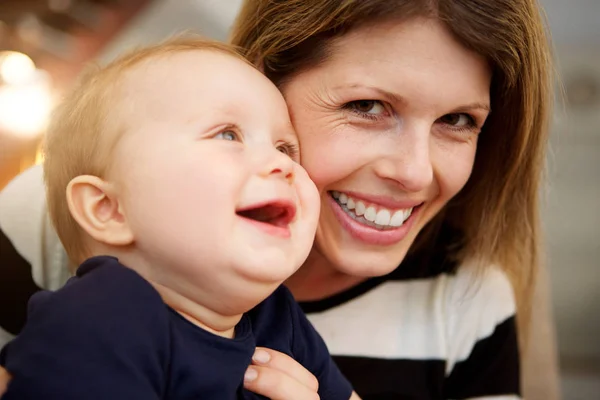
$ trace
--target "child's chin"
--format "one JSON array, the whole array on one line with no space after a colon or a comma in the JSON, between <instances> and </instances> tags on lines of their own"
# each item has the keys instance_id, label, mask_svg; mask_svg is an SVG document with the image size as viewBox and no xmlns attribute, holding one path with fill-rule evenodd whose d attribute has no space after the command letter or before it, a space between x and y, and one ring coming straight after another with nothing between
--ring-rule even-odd
<instances>
[{"instance_id":1,"label":"child's chin","mask_svg":"<svg viewBox=\"0 0 600 400\"><path fill-rule=\"evenodd\" d=\"M289 278L298 269L294 266L290 265L289 259L285 260L270 259L260 263L253 262L253 265L245 265L242 267L243 271L239 271L250 280L268 284L275 284L279 285Z\"/></svg>"}]
</instances>

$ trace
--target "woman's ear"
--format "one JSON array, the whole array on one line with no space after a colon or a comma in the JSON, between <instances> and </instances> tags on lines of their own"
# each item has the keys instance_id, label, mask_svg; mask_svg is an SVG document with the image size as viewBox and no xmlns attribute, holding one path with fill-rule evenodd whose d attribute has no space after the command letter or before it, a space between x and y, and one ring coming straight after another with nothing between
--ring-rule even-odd
<instances>
[{"instance_id":1,"label":"woman's ear","mask_svg":"<svg viewBox=\"0 0 600 400\"><path fill-rule=\"evenodd\" d=\"M119 197L111 184L97 177L88 175L82 175L71 180L67 187L67 200L69 209L73 217L83 230L96 241L113 246L125 246L133 243L134 237L124 213Z\"/></svg>"}]
</instances>

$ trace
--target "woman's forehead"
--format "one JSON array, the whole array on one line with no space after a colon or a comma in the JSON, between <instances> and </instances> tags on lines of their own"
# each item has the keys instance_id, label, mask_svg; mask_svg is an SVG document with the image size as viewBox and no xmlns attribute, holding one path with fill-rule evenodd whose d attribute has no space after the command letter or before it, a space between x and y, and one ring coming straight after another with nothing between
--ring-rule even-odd
<instances>
[{"instance_id":1,"label":"woman's forehead","mask_svg":"<svg viewBox=\"0 0 600 400\"><path fill-rule=\"evenodd\" d=\"M330 48L330 57L322 63L312 69L328 89L339 91L370 92L375 98L395 103L413 100L417 98L444 100L444 96L451 99L463 98L466 103L489 103L489 92L491 77L491 71L485 58L470 50L457 41L444 25L432 19L413 19L405 22L374 25L355 30L336 40Z\"/></svg>"},{"instance_id":2,"label":"woman's forehead","mask_svg":"<svg viewBox=\"0 0 600 400\"><path fill-rule=\"evenodd\" d=\"M458 52L461 57L467 55L471 58L484 58L459 42L446 25L437 19L420 17L402 21L394 21L378 22L355 29L340 37L332 40L329 50L330 59L342 58L366 61L372 61L402 63L411 63L418 56L434 63L453 60Z\"/></svg>"}]
</instances>

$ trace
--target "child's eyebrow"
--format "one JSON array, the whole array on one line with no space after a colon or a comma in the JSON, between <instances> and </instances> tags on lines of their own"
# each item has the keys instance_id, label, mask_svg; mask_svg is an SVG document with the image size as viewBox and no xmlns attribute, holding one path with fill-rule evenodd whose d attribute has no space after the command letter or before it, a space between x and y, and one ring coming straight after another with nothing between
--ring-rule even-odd
<instances>
[{"instance_id":1,"label":"child's eyebrow","mask_svg":"<svg viewBox=\"0 0 600 400\"><path fill-rule=\"evenodd\" d=\"M216 104L208 108L203 108L199 107L195 110L192 111L186 120L186 124L197 124L205 120L209 117L212 120L221 120L224 125L228 123L236 126L235 121L239 119L239 111L236 110L236 107L220 104Z\"/></svg>"}]
</instances>

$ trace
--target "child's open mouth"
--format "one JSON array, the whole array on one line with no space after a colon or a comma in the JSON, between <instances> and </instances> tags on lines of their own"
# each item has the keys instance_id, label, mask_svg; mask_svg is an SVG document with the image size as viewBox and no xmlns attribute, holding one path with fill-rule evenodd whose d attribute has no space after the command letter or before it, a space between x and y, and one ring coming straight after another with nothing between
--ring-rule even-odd
<instances>
[{"instance_id":1,"label":"child's open mouth","mask_svg":"<svg viewBox=\"0 0 600 400\"><path fill-rule=\"evenodd\" d=\"M293 202L285 200L275 200L253 205L236 211L237 215L254 224L269 233L277 236L290 237L289 225L293 220L296 214L296 206Z\"/></svg>"}]
</instances>

